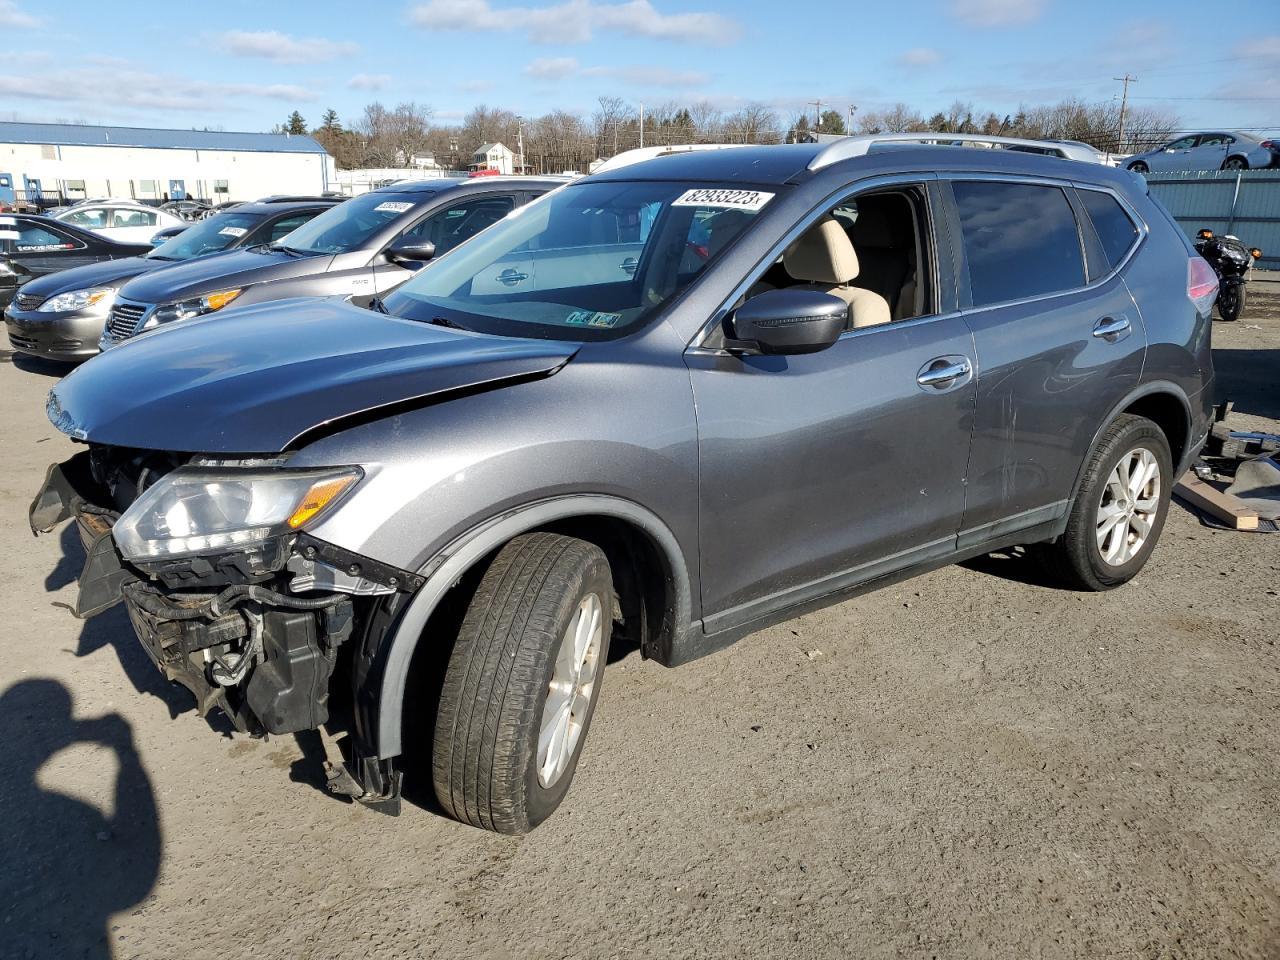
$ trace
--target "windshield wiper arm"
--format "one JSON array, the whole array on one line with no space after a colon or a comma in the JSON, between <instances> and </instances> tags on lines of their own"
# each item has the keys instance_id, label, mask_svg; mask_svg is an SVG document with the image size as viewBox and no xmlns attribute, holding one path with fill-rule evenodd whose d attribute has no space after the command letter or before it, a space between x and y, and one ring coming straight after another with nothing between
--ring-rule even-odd
<instances>
[{"instance_id":1,"label":"windshield wiper arm","mask_svg":"<svg viewBox=\"0 0 1280 960\"><path fill-rule=\"evenodd\" d=\"M429 324L447 328L461 330L469 332L473 332L469 328L458 323L448 318L441 316L436 316L427 321Z\"/></svg>"},{"instance_id":2,"label":"windshield wiper arm","mask_svg":"<svg viewBox=\"0 0 1280 960\"><path fill-rule=\"evenodd\" d=\"M284 245L276 244L269 244L268 249L273 252L284 252L292 256L302 256L306 255L306 251L301 251Z\"/></svg>"}]
</instances>

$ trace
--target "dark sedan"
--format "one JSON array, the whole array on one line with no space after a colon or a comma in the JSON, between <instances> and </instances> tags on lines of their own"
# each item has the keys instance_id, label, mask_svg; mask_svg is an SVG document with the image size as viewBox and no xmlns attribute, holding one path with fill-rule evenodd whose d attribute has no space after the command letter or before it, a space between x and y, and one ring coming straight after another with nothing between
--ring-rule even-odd
<instances>
[{"instance_id":1,"label":"dark sedan","mask_svg":"<svg viewBox=\"0 0 1280 960\"><path fill-rule=\"evenodd\" d=\"M128 258L150 251L150 246L117 242L83 229L35 215L19 214L0 214L0 307L8 306L13 300L17 291L31 281L50 273L107 260Z\"/></svg>"},{"instance_id":2,"label":"dark sedan","mask_svg":"<svg viewBox=\"0 0 1280 960\"><path fill-rule=\"evenodd\" d=\"M25 285L15 301L4 312L11 344L18 351L51 359L77 361L98 353L99 342L117 290L133 277L173 264L237 248L271 244L341 201L320 197L276 199L247 203L189 226L143 256L130 256L101 263L92 263L35 280ZM140 248L128 247L131 254Z\"/></svg>"}]
</instances>

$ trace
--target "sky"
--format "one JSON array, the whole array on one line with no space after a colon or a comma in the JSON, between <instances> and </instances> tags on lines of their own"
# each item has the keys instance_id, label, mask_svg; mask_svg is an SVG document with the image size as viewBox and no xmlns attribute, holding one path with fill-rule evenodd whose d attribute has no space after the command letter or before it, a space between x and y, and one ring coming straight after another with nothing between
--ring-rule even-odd
<instances>
[{"instance_id":1,"label":"sky","mask_svg":"<svg viewBox=\"0 0 1280 960\"><path fill-rule=\"evenodd\" d=\"M819 100L842 112L877 110L902 101L928 115L959 99L1004 116L1019 106L1076 97L1095 102L1119 96L1124 73L1139 78L1128 88L1132 104L1175 110L1185 128L1222 127L1280 133L1280 4L1275 0L1237 0L1229 6L1204 0L921 0L910 2L731 0L348 0L185 0L175 3L86 0L0 0L0 119L267 131L296 109L314 126L328 107L352 122L370 101L424 103L441 123L455 122L481 102L532 117L556 108L591 114L598 96L619 96L634 104L706 101L729 111L749 101L765 102L787 117Z\"/></svg>"}]
</instances>

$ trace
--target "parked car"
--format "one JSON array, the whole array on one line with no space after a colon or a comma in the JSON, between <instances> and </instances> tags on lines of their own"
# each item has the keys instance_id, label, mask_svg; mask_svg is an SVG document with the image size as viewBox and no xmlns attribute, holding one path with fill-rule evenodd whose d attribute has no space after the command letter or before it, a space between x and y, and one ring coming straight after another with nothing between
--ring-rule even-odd
<instances>
[{"instance_id":1,"label":"parked car","mask_svg":"<svg viewBox=\"0 0 1280 960\"><path fill-rule=\"evenodd\" d=\"M926 132L902 132L858 136L851 139L868 144L868 152L878 152L885 149L916 145L956 146L993 149L999 150L1003 149L1098 164L1108 164L1107 156L1090 145L1078 141L1064 140L1035 140L993 135Z\"/></svg>"},{"instance_id":2,"label":"parked car","mask_svg":"<svg viewBox=\"0 0 1280 960\"><path fill-rule=\"evenodd\" d=\"M1248 133L1235 131L1195 133L1184 135L1158 148L1133 155L1125 161L1125 167L1135 173L1217 170L1245 170L1280 166L1280 145L1272 140L1262 140Z\"/></svg>"},{"instance_id":3,"label":"parked car","mask_svg":"<svg viewBox=\"0 0 1280 960\"><path fill-rule=\"evenodd\" d=\"M89 552L77 602L84 617L124 600L143 646L162 671L248 732L289 733L325 723L332 707L349 715L349 758L331 787L388 810L398 803L406 731L431 738L434 791L445 811L474 826L511 833L529 830L557 809L580 760L612 642L672 667L709 653L763 626L957 560L1025 543L1067 584L1089 591L1119 587L1143 569L1163 529L1172 488L1204 443L1212 402L1209 316L1217 286L1211 270L1136 178L1112 168L1005 151L915 148L868 154L864 144L843 142L683 153L619 167L564 186L456 249L381 300L386 316L333 298L277 302L137 339L84 365L52 388L50 420L87 448L52 471L31 508L32 529L44 530L75 514Z\"/></svg>"},{"instance_id":4,"label":"parked car","mask_svg":"<svg viewBox=\"0 0 1280 960\"><path fill-rule=\"evenodd\" d=\"M82 203L60 212L54 217L57 221L71 224L121 242L146 243L160 229L167 226L182 226L186 221L171 213L141 204L124 201L108 200Z\"/></svg>"},{"instance_id":5,"label":"parked car","mask_svg":"<svg viewBox=\"0 0 1280 960\"><path fill-rule=\"evenodd\" d=\"M177 234L140 256L135 255L146 247L130 246L125 257L89 264L30 281L4 315L12 345L20 352L57 360L79 361L97 354L106 321L120 287L136 276L181 262L237 248L272 244L338 202L328 198L246 204L198 223L176 226Z\"/></svg>"},{"instance_id":6,"label":"parked car","mask_svg":"<svg viewBox=\"0 0 1280 960\"><path fill-rule=\"evenodd\" d=\"M181 200L170 201L160 205L159 209L189 222L201 219L210 211L211 207L208 202L196 199L185 199Z\"/></svg>"},{"instance_id":7,"label":"parked car","mask_svg":"<svg viewBox=\"0 0 1280 960\"><path fill-rule=\"evenodd\" d=\"M110 260L116 261L135 256L149 249L146 245L119 243L69 225L58 223L47 218L26 214L0 214L0 307L7 307L28 284L47 274L73 267Z\"/></svg>"},{"instance_id":8,"label":"parked car","mask_svg":"<svg viewBox=\"0 0 1280 960\"><path fill-rule=\"evenodd\" d=\"M443 179L400 183L342 203L271 245L239 251L212 261L194 262L132 280L120 290L100 345L104 350L140 332L222 310L291 297L346 295L365 305L392 290L426 262L563 182L557 178L507 177L472 181Z\"/></svg>"}]
</instances>

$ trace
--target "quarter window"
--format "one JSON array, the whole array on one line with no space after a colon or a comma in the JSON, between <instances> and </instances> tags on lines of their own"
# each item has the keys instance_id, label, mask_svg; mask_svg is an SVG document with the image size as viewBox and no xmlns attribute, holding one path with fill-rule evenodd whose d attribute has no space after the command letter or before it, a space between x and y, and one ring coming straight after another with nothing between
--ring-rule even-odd
<instances>
[{"instance_id":1,"label":"quarter window","mask_svg":"<svg viewBox=\"0 0 1280 960\"><path fill-rule=\"evenodd\" d=\"M5 243L10 253L35 253L74 249L78 244L67 237L44 228L28 224L19 224L16 229L10 230L6 228L2 234L9 242Z\"/></svg>"},{"instance_id":2,"label":"quarter window","mask_svg":"<svg viewBox=\"0 0 1280 960\"><path fill-rule=\"evenodd\" d=\"M973 306L978 306L1056 293L1081 287L1085 282L1084 260L1077 225L1070 205L1061 187L1031 184L979 181L957 181L953 185L968 266Z\"/></svg>"},{"instance_id":3,"label":"quarter window","mask_svg":"<svg viewBox=\"0 0 1280 960\"><path fill-rule=\"evenodd\" d=\"M1123 259L1138 237L1137 228L1119 202L1109 194L1092 190L1079 190L1078 195L1087 212L1101 243L1109 266L1113 269Z\"/></svg>"}]
</instances>

